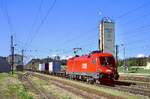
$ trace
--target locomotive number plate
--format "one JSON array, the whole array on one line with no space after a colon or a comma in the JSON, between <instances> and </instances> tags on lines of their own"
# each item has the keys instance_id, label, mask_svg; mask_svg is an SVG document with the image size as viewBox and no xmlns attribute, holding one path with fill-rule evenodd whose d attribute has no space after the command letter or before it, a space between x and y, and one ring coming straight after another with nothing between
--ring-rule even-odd
<instances>
[{"instance_id":1,"label":"locomotive number plate","mask_svg":"<svg viewBox=\"0 0 150 99\"><path fill-rule=\"evenodd\" d=\"M87 63L83 63L82 66L83 69L87 69Z\"/></svg>"}]
</instances>

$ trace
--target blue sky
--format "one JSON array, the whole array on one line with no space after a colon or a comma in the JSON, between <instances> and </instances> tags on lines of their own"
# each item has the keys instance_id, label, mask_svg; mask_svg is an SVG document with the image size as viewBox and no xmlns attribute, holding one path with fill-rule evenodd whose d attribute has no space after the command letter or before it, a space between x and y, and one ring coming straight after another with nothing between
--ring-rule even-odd
<instances>
[{"instance_id":1,"label":"blue sky","mask_svg":"<svg viewBox=\"0 0 150 99\"><path fill-rule=\"evenodd\" d=\"M116 24L115 29L116 27L116 44L120 44L124 43L126 48L126 57L136 56L139 54L150 55L150 46L149 42L150 30L150 0L57 0L54 6L48 15L46 19L39 29L38 27L41 22L47 14L48 10L53 4L54 0L0 0L0 42L1 46L0 51L0 56L7 56L10 52L10 35L13 34L15 40L16 48L15 52L19 54L21 49L26 48L25 55L29 57L45 57L55 55L57 54L62 56L67 55L73 55L72 48L77 47L82 47L83 49L82 53L87 53L90 51L98 49L98 26L100 21L103 16L108 16L114 19ZM123 51L122 47L120 45L119 50L119 54L122 58ZM38 10L40 7L41 4L41 10Z\"/></svg>"}]
</instances>

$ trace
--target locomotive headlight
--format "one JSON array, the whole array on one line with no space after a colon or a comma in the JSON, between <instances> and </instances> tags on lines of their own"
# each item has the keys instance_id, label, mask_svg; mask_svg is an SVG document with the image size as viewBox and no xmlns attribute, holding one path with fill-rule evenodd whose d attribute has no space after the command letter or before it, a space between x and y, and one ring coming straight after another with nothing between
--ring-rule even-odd
<instances>
[{"instance_id":1,"label":"locomotive headlight","mask_svg":"<svg viewBox=\"0 0 150 99\"><path fill-rule=\"evenodd\" d=\"M105 71L108 73L112 72L112 70L108 69Z\"/></svg>"},{"instance_id":2,"label":"locomotive headlight","mask_svg":"<svg viewBox=\"0 0 150 99\"><path fill-rule=\"evenodd\" d=\"M101 69L98 70L100 74L102 71Z\"/></svg>"}]
</instances>

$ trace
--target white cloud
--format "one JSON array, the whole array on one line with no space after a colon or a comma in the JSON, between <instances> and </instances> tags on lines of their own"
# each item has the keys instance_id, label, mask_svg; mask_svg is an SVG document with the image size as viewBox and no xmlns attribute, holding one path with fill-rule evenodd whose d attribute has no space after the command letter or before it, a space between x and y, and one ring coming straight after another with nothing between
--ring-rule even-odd
<instances>
[{"instance_id":1,"label":"white cloud","mask_svg":"<svg viewBox=\"0 0 150 99\"><path fill-rule=\"evenodd\" d=\"M61 59L68 59L74 57L72 56L67 56L63 55L65 56L61 56Z\"/></svg>"},{"instance_id":2,"label":"white cloud","mask_svg":"<svg viewBox=\"0 0 150 99\"><path fill-rule=\"evenodd\" d=\"M61 56L61 59L66 59L66 56Z\"/></svg>"},{"instance_id":3,"label":"white cloud","mask_svg":"<svg viewBox=\"0 0 150 99\"><path fill-rule=\"evenodd\" d=\"M72 58L74 56L67 56L66 59Z\"/></svg>"},{"instance_id":4,"label":"white cloud","mask_svg":"<svg viewBox=\"0 0 150 99\"><path fill-rule=\"evenodd\" d=\"M54 55L50 55L53 57L58 56L56 54L52 54Z\"/></svg>"},{"instance_id":5,"label":"white cloud","mask_svg":"<svg viewBox=\"0 0 150 99\"><path fill-rule=\"evenodd\" d=\"M145 57L145 55L143 54L138 54L137 56L138 58L143 57Z\"/></svg>"}]
</instances>

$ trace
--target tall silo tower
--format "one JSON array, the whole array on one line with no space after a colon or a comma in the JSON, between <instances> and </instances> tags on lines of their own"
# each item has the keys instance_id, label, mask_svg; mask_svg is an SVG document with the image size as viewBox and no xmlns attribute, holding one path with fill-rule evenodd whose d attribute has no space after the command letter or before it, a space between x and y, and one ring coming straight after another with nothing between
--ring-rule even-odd
<instances>
[{"instance_id":1,"label":"tall silo tower","mask_svg":"<svg viewBox=\"0 0 150 99\"><path fill-rule=\"evenodd\" d=\"M101 21L101 22L99 26L100 30L99 31L99 49L104 52L108 52L112 53L115 57L115 24L113 20L108 17L104 17Z\"/></svg>"}]
</instances>

